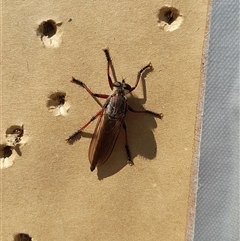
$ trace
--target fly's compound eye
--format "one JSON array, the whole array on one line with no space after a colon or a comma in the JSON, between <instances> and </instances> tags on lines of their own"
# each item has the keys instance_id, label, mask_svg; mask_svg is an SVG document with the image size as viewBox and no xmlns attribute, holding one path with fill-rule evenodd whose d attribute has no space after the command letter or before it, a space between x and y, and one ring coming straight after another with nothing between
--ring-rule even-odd
<instances>
[{"instance_id":1,"label":"fly's compound eye","mask_svg":"<svg viewBox=\"0 0 240 241\"><path fill-rule=\"evenodd\" d=\"M122 86L122 83L117 81L113 83L113 86L119 88Z\"/></svg>"},{"instance_id":2,"label":"fly's compound eye","mask_svg":"<svg viewBox=\"0 0 240 241\"><path fill-rule=\"evenodd\" d=\"M123 83L123 86L122 86L124 90L131 91L132 88L129 84Z\"/></svg>"}]
</instances>

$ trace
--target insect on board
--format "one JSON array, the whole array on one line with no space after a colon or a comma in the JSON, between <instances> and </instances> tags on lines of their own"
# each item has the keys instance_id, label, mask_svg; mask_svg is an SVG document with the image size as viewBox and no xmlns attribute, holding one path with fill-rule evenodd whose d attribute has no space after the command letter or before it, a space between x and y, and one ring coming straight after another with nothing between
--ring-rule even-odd
<instances>
[{"instance_id":1,"label":"insect on board","mask_svg":"<svg viewBox=\"0 0 240 241\"><path fill-rule=\"evenodd\" d=\"M105 94L97 94L92 92L82 81L78 80L73 77L71 81L76 84L82 87L95 99L96 97L106 99L106 102L102 106L102 107L89 121L73 134L66 140L70 144L72 144L78 135L81 134L88 125L98 117L98 120L90 143L88 155L91 166L90 167L91 172L97 167L103 164L107 161L113 150L119 134L121 129L123 128L125 133L125 146L127 157L127 164L133 165L131 154L128 143L127 130L125 122L125 117L128 110L135 113L144 113L152 115L155 117L162 119L163 114L147 110L135 110L128 105L126 95L134 90L138 85L142 75L146 69L152 68L151 63L148 64L144 67L138 72L136 81L133 87L126 83L124 79L121 82L117 81L113 82L110 73L110 69L112 66L112 62L108 48L103 49L107 60L107 72L108 82L112 91L114 89L113 93L109 95Z\"/></svg>"}]
</instances>

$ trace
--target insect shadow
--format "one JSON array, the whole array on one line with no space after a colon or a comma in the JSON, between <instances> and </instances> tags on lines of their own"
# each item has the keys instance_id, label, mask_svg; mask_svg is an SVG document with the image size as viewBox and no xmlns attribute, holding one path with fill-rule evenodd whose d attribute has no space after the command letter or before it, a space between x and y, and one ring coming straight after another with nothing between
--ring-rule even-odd
<instances>
[{"instance_id":1,"label":"insect shadow","mask_svg":"<svg viewBox=\"0 0 240 241\"><path fill-rule=\"evenodd\" d=\"M93 135L93 133L88 132L84 131L82 132L77 134L73 139L68 141L69 144L71 145L78 141L82 138L87 138L91 139Z\"/></svg>"},{"instance_id":2,"label":"insect shadow","mask_svg":"<svg viewBox=\"0 0 240 241\"><path fill-rule=\"evenodd\" d=\"M135 114L147 114L156 118L162 119L163 114L144 109L143 107L139 110L141 108L135 109L129 105L127 100L126 95L130 93L133 98L132 92L138 85L140 80L146 76L149 72L153 70L151 63L148 64L141 69L137 74L135 85L133 87L126 83L124 78L121 82L116 81L116 75L108 48L103 49L107 62L107 76L109 85L112 90L115 89L111 95L103 94L98 94L91 91L82 81L72 78L72 82L84 88L96 101L102 108L83 126L69 137L65 140L70 144L72 144L78 139L80 139L79 135L84 133L85 128L92 122L97 119L95 130L89 147L89 152L90 170L92 171L98 166L98 175L99 179L112 175L117 172L127 163L130 165L134 165L133 161L132 150L130 151L127 128L125 121L127 112L132 112ZM114 162L114 166L109 168L102 172L100 167L111 157L112 160L113 158L112 152L117 142L122 139L121 134L124 129L125 149L125 158L119 158L119 153L116 149L115 151L118 155L116 156L118 160ZM143 96L142 102L146 103L146 84L143 83ZM145 138L139 139L139 133L145 133L140 129L142 131L136 133L138 137L138 144L142 140L147 141L147 139L154 139L153 135L152 133L152 138ZM148 147L148 149L154 149L156 153L156 142L155 146L148 143L143 145ZM106 99L105 103L102 106L97 98L101 98ZM110 75L110 69L114 79L114 83ZM144 153L146 157L150 158L150 155ZM121 160L125 160L123 166ZM146 119L142 123L147 122ZM144 120L144 115L142 115L143 120ZM138 155L135 152L134 156Z\"/></svg>"}]
</instances>

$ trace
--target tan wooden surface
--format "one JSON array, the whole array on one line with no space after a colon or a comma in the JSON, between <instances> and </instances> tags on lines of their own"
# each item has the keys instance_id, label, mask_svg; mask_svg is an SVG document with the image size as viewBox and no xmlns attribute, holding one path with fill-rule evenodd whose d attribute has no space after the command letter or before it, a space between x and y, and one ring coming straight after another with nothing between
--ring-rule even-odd
<instances>
[{"instance_id":1,"label":"tan wooden surface","mask_svg":"<svg viewBox=\"0 0 240 241\"><path fill-rule=\"evenodd\" d=\"M22 156L16 155L12 166L1 170L2 206L2 240L13 240L13 236L18 233L27 233L36 241L87 240L142 240L181 241L187 239L192 230L195 204L194 194L196 190L194 180L197 176L195 153L196 146L198 106L201 101L200 91L202 87L201 66L207 20L208 1L173 0L169 1L73 1L8 1L4 0L2 6L2 80L2 105L1 144L5 144L5 134L7 129L14 125L24 126L24 135L28 141L20 147ZM99 107L86 91L70 82L72 76L85 82L94 92L110 94L106 73L106 60L101 47L109 47L118 80L125 78L127 83L134 85L138 70L151 61L154 69L147 74L129 99L129 103L136 109L144 108L164 113L163 120L144 115L128 113L126 119L130 147L135 165L131 167L126 164L126 155L124 147L124 136L122 131L112 155L107 163L93 172L89 171L88 152L90 138L96 122L86 129L87 135L73 145L67 145L65 139L84 124L98 111ZM168 5L179 10L181 20L175 31L167 31L161 28L158 17L160 8ZM66 99L70 106L67 116L53 116L46 106L50 95L57 92L66 92ZM50 39L39 34L39 25L48 19L56 22L57 33Z\"/></svg>"}]
</instances>

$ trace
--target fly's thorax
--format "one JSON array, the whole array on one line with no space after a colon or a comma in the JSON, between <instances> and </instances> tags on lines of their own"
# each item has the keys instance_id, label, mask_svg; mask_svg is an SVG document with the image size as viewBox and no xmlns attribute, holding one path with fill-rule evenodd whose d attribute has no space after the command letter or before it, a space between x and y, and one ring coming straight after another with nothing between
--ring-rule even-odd
<instances>
[{"instance_id":1,"label":"fly's thorax","mask_svg":"<svg viewBox=\"0 0 240 241\"><path fill-rule=\"evenodd\" d=\"M114 118L117 119L122 117L126 114L127 110L127 100L123 93L119 92L116 91L110 98L108 103L106 107L106 113L110 118Z\"/></svg>"}]
</instances>

